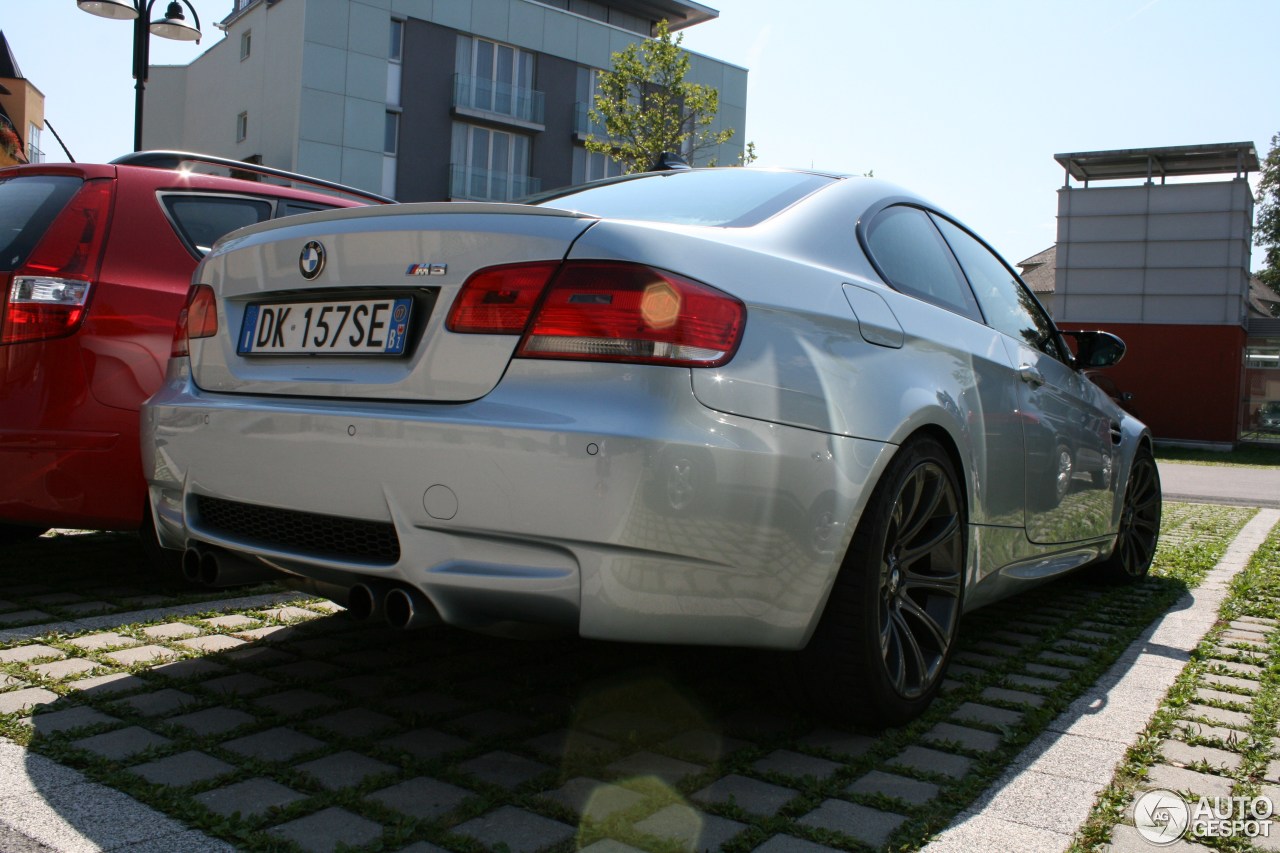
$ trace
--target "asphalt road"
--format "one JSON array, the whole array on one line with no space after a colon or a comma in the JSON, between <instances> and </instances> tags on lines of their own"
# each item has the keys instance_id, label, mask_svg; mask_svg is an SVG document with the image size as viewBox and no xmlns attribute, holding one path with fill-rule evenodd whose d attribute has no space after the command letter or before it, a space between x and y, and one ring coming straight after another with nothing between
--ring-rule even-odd
<instances>
[{"instance_id":1,"label":"asphalt road","mask_svg":"<svg viewBox=\"0 0 1280 853\"><path fill-rule=\"evenodd\" d=\"M1158 465L1165 500L1280 508L1280 468L1253 468L1177 463L1161 461Z\"/></svg>"}]
</instances>

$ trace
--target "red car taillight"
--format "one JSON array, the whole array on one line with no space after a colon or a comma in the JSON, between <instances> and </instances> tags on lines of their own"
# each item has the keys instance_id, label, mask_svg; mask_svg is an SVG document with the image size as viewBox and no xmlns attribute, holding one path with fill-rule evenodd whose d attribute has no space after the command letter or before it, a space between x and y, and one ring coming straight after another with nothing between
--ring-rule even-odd
<instances>
[{"instance_id":1,"label":"red car taillight","mask_svg":"<svg viewBox=\"0 0 1280 853\"><path fill-rule=\"evenodd\" d=\"M189 355L189 340L212 337L217 334L218 326L215 296L212 288L207 285L193 285L189 291L186 304L180 312L175 329L170 357L185 357Z\"/></svg>"},{"instance_id":2,"label":"red car taillight","mask_svg":"<svg viewBox=\"0 0 1280 853\"><path fill-rule=\"evenodd\" d=\"M72 335L83 321L92 286L100 270L113 192L111 180L88 180L52 223L23 266L14 271L5 293L3 317L0 323L0 344L28 342Z\"/></svg>"},{"instance_id":3,"label":"red car taillight","mask_svg":"<svg viewBox=\"0 0 1280 853\"><path fill-rule=\"evenodd\" d=\"M738 347L745 320L745 306L729 294L675 274L641 265L621 262L569 261L560 266L544 263L498 267L478 271L465 283L451 311L447 327L454 332L525 333L515 355L527 358L556 358L692 366L717 366L729 360Z\"/></svg>"}]
</instances>

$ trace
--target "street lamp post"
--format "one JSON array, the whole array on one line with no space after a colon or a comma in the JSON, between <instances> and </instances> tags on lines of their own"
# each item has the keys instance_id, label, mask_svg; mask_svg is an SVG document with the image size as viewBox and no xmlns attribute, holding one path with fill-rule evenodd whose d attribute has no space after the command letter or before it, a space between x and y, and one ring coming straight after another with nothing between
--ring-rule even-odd
<instances>
[{"instance_id":1,"label":"street lamp post","mask_svg":"<svg viewBox=\"0 0 1280 853\"><path fill-rule=\"evenodd\" d=\"M76 0L79 8L92 14L111 19L134 21L133 58L133 75L135 82L134 151L141 151L145 85L148 78L149 52L149 36L153 35L181 41L194 41L198 44L202 35L198 15L189 0L173 0L168 4L164 18L153 20L148 23L157 0ZM189 10L196 26L187 25L183 9L184 5Z\"/></svg>"}]
</instances>

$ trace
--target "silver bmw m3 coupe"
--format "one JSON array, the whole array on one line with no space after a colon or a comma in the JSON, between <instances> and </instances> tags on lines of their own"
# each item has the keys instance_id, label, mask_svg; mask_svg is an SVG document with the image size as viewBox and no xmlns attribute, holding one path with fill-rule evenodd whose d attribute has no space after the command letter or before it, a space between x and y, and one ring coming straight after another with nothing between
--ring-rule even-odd
<instances>
[{"instance_id":1,"label":"silver bmw m3 coupe","mask_svg":"<svg viewBox=\"0 0 1280 853\"><path fill-rule=\"evenodd\" d=\"M963 612L1087 564L1120 580L1143 577L1155 553L1162 499L1148 431L1084 375L1120 359L1125 346L1106 332L1060 333L1028 288L979 237L920 197L875 179L793 171L722 168L645 173L573 188L523 204L432 203L309 214L240 230L223 239L197 268L164 387L143 409L143 461L161 543L184 552L184 572L214 584L267 574L403 628L438 623L512 635L550 629L613 640L791 649L814 703L868 724L900 723L920 713L938 691Z\"/></svg>"}]
</instances>

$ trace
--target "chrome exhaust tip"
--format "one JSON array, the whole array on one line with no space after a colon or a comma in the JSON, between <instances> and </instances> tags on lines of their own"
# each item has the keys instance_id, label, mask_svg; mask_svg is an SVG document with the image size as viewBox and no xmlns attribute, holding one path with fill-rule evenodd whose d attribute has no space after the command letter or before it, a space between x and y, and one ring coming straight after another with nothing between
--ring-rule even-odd
<instances>
[{"instance_id":1,"label":"chrome exhaust tip","mask_svg":"<svg viewBox=\"0 0 1280 853\"><path fill-rule=\"evenodd\" d=\"M395 587L386 594L383 606L388 623L395 628L406 630L423 628L442 623L442 619L430 600L418 590L405 587Z\"/></svg>"}]
</instances>

